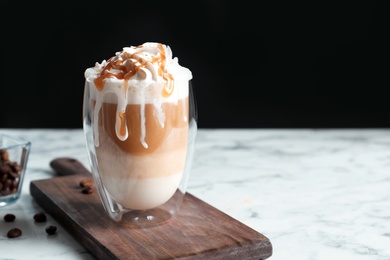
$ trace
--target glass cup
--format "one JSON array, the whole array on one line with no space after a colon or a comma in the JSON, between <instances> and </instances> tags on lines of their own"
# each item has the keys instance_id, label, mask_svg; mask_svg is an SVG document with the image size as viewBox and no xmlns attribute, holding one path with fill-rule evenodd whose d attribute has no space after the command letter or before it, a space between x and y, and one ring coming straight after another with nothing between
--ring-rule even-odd
<instances>
[{"instance_id":1,"label":"glass cup","mask_svg":"<svg viewBox=\"0 0 390 260\"><path fill-rule=\"evenodd\" d=\"M93 94L94 86L86 80L84 90L83 113L83 127L85 135L91 170L99 196L105 210L110 218L116 221L128 221L140 225L151 225L161 223L175 216L180 207L186 191L192 162L197 131L197 109L191 81L188 82L188 97L180 99L176 102L164 102L158 106L154 104L128 104L121 117L128 132L128 137L123 140L119 139L116 133L116 127L118 116L117 106L107 94L107 99L112 103L103 101L98 106ZM161 110L165 118L162 125L161 121Z\"/></svg>"},{"instance_id":2,"label":"glass cup","mask_svg":"<svg viewBox=\"0 0 390 260\"><path fill-rule=\"evenodd\" d=\"M19 199L21 192L29 153L31 144L29 141L16 137L4 134L0 134L0 207L15 203Z\"/></svg>"}]
</instances>

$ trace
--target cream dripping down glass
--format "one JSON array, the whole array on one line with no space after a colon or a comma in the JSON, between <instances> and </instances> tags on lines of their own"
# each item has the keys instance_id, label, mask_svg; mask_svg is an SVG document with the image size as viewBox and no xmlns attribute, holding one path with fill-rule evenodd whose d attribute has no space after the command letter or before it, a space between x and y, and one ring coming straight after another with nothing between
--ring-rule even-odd
<instances>
[{"instance_id":1,"label":"cream dripping down glass","mask_svg":"<svg viewBox=\"0 0 390 260\"><path fill-rule=\"evenodd\" d=\"M83 124L91 168L95 183L105 210L114 221L121 221L122 217L141 224L146 223L164 221L175 215L179 208L186 192L197 129L197 112L191 84L192 74L190 70L178 64L178 58L173 58L172 52L169 46L159 43L147 42L138 46L126 47L109 59L85 70L85 79L83 113Z\"/></svg>"}]
</instances>

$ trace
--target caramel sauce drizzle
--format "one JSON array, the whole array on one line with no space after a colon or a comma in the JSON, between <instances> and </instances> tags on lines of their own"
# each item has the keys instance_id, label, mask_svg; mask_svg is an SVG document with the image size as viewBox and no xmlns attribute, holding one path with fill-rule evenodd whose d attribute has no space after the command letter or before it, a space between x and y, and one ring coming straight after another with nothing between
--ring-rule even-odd
<instances>
[{"instance_id":1,"label":"caramel sauce drizzle","mask_svg":"<svg viewBox=\"0 0 390 260\"><path fill-rule=\"evenodd\" d=\"M105 79L114 77L115 78L124 80L126 89L128 81L142 68L144 68L148 62L158 65L158 75L162 77L166 82L163 89L162 93L163 97L168 97L172 94L174 86L173 85L173 78L171 74L167 72L166 67L166 57L164 49L162 44L159 44L158 47L159 51L159 55L152 57L150 61L137 56L135 56L141 52L136 52L132 54L124 53L123 59L118 59L117 61L113 61L114 56L108 60L108 64L104 67L99 76L94 81L96 87L100 92L104 87ZM126 68L123 64L127 59L131 59L135 60L129 68ZM111 69L119 70L120 72L116 73L112 72ZM136 48L141 48L144 46L139 46Z\"/></svg>"},{"instance_id":2,"label":"caramel sauce drizzle","mask_svg":"<svg viewBox=\"0 0 390 260\"><path fill-rule=\"evenodd\" d=\"M120 121L120 127L119 132L121 136L125 136L126 134L126 127L125 120L126 122L125 115L125 111L121 111L118 116Z\"/></svg>"}]
</instances>

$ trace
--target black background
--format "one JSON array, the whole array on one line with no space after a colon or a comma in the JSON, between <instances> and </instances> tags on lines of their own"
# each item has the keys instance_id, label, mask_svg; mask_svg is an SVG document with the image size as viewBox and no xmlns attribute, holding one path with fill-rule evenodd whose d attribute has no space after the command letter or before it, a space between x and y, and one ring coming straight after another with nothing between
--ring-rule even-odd
<instances>
[{"instance_id":1,"label":"black background","mask_svg":"<svg viewBox=\"0 0 390 260\"><path fill-rule=\"evenodd\" d=\"M0 2L2 32L1 36L0 128L82 128L82 100L85 69L112 56L123 47L153 41L168 44L181 64L193 72L193 83L198 104L199 128L297 128L310 127L317 128L390 127L389 95L385 88L389 88L388 25L388 13L383 1L373 1L341 3L297 3L293 1L265 3L256 1L225 1L221 0L185 1L127 1L100 2L96 1L68 1L36 2L4 1Z\"/></svg>"}]
</instances>

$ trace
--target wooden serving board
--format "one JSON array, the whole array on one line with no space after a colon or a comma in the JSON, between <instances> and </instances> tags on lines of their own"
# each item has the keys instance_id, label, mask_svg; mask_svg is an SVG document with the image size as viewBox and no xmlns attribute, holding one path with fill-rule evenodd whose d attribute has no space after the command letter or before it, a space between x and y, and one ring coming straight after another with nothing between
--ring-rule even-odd
<instances>
[{"instance_id":1,"label":"wooden serving board","mask_svg":"<svg viewBox=\"0 0 390 260\"><path fill-rule=\"evenodd\" d=\"M58 176L53 178L31 181L30 186L30 193L39 205L69 231L77 241L99 259L183 259L187 260L202 259L238 259L242 260L251 259L268 259L272 254L272 245L269 239L265 236L208 204L187 192L182 205L176 216L160 224L150 227L139 227L125 221L115 222L106 215L96 190L89 194L83 194L79 182L87 177L92 178L91 174L78 160L71 158L59 158L51 161L50 165L57 172Z\"/></svg>"}]
</instances>

